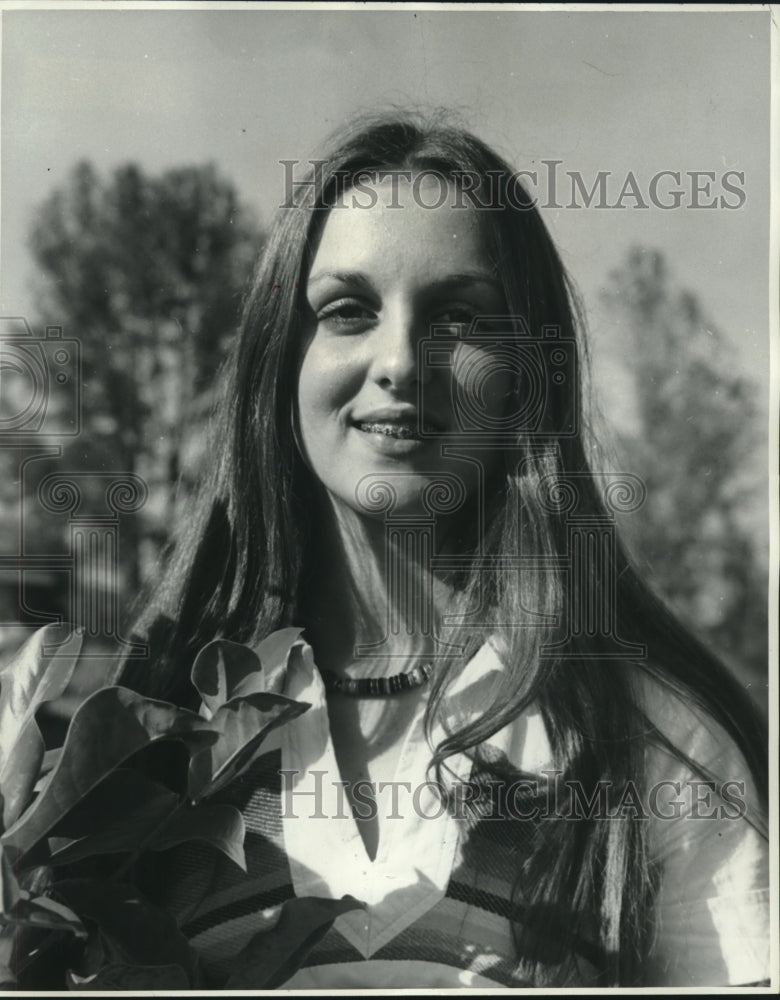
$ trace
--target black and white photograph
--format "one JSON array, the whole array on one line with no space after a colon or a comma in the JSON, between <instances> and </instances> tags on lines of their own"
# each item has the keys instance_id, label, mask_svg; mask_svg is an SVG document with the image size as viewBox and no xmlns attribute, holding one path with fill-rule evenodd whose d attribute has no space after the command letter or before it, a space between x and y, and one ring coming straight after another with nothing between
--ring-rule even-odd
<instances>
[{"instance_id":1,"label":"black and white photograph","mask_svg":"<svg viewBox=\"0 0 780 1000\"><path fill-rule=\"evenodd\" d=\"M0 2L0 994L412 993L778 991L778 370L780 269L777 6L767 5L145 2Z\"/></svg>"}]
</instances>

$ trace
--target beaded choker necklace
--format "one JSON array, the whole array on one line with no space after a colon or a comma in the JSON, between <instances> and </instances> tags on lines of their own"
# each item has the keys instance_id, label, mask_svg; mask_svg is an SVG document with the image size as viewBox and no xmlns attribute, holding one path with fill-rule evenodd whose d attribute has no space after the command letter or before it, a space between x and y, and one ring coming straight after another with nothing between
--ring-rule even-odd
<instances>
[{"instance_id":1,"label":"beaded choker necklace","mask_svg":"<svg viewBox=\"0 0 780 1000\"><path fill-rule=\"evenodd\" d=\"M410 671L393 675L389 677L364 678L358 679L341 677L328 670L321 670L321 674L326 691L356 697L384 697L415 689L427 683L433 672L433 664L424 663L414 667Z\"/></svg>"}]
</instances>

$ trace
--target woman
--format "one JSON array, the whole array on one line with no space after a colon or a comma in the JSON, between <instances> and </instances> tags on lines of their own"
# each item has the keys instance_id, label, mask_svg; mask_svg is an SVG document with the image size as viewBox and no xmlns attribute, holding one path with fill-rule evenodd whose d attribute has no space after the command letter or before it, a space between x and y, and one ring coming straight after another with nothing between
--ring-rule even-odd
<instances>
[{"instance_id":1,"label":"woman","mask_svg":"<svg viewBox=\"0 0 780 1000\"><path fill-rule=\"evenodd\" d=\"M758 981L767 974L766 857L760 806L766 791L766 742L752 702L724 668L674 619L637 576L617 538L611 513L638 481L618 483L590 468L579 386L584 349L564 269L540 217L509 167L480 141L460 129L405 116L358 121L289 190L250 289L218 419L214 471L144 622L156 650L146 692L190 703L189 669L196 651L216 636L255 645L283 626L305 630L286 666L267 678L267 686L311 705L276 741L233 795L248 821L249 881L204 855L182 860L169 886L186 932L214 964L226 964L287 895L353 895L367 907L342 916L287 985L292 988L571 985L709 985Z\"/></svg>"}]
</instances>

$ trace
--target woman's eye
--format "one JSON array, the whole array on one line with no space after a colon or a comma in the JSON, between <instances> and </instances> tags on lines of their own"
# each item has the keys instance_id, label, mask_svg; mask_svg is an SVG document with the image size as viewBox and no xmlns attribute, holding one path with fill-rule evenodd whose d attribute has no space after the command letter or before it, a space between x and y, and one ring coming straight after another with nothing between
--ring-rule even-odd
<instances>
[{"instance_id":1,"label":"woman's eye","mask_svg":"<svg viewBox=\"0 0 780 1000\"><path fill-rule=\"evenodd\" d=\"M460 332L465 332L470 326L478 312L473 307L460 306L455 306L442 311L435 316L433 322L437 325L456 327Z\"/></svg>"},{"instance_id":2,"label":"woman's eye","mask_svg":"<svg viewBox=\"0 0 780 1000\"><path fill-rule=\"evenodd\" d=\"M366 305L356 300L345 299L336 301L325 306L317 313L318 322L326 324L335 328L354 328L366 325L372 321L375 315L374 311Z\"/></svg>"}]
</instances>

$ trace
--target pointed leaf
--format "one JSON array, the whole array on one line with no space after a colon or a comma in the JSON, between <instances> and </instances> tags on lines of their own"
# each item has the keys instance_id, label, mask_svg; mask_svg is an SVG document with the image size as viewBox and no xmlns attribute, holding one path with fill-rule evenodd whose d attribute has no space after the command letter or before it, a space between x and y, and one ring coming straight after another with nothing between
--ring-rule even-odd
<instances>
[{"instance_id":1,"label":"pointed leaf","mask_svg":"<svg viewBox=\"0 0 780 1000\"><path fill-rule=\"evenodd\" d=\"M99 690L89 697L76 712L69 727L62 754L51 778L30 808L4 836L2 842L24 854L32 848L88 793L104 778L133 754L155 742L166 739L180 740L191 750L201 749L218 738L209 723L193 712L178 708L166 702L147 699L125 688L112 687Z\"/></svg>"},{"instance_id":2,"label":"pointed leaf","mask_svg":"<svg viewBox=\"0 0 780 1000\"><path fill-rule=\"evenodd\" d=\"M339 900L333 900L310 897L292 899L285 902L278 922L273 928L255 935L233 961L234 970L225 985L226 990L253 990L278 988L300 967L307 954L327 932L337 917L343 913L360 908L364 905L349 895Z\"/></svg>"},{"instance_id":3,"label":"pointed leaf","mask_svg":"<svg viewBox=\"0 0 780 1000\"><path fill-rule=\"evenodd\" d=\"M11 989L15 988L18 972L18 963L17 958L20 948L22 935L13 924L0 925L0 989Z\"/></svg>"},{"instance_id":4,"label":"pointed leaf","mask_svg":"<svg viewBox=\"0 0 780 1000\"><path fill-rule=\"evenodd\" d=\"M91 976L81 977L70 970L67 974L67 985L70 990L79 991L115 990L130 991L152 991L156 993L162 990L174 991L189 990L192 984L184 969L177 964L159 965L148 965L112 964L104 967Z\"/></svg>"},{"instance_id":5,"label":"pointed leaf","mask_svg":"<svg viewBox=\"0 0 780 1000\"><path fill-rule=\"evenodd\" d=\"M246 864L244 852L245 825L242 814L234 806L216 803L200 803L195 805L186 805L179 809L149 843L151 849L161 851L191 840L199 840L210 844L218 849L246 872Z\"/></svg>"},{"instance_id":6,"label":"pointed leaf","mask_svg":"<svg viewBox=\"0 0 780 1000\"><path fill-rule=\"evenodd\" d=\"M111 772L70 810L52 830L53 835L76 838L98 832L112 825L125 814L130 814L159 799L177 801L177 795L166 786L129 767L120 767Z\"/></svg>"},{"instance_id":7,"label":"pointed leaf","mask_svg":"<svg viewBox=\"0 0 780 1000\"><path fill-rule=\"evenodd\" d=\"M13 925L17 928L22 925L41 929L70 932L78 937L86 937L86 931L78 916L68 907L46 896L38 896L32 897L23 891L22 895L13 912Z\"/></svg>"},{"instance_id":8,"label":"pointed leaf","mask_svg":"<svg viewBox=\"0 0 780 1000\"><path fill-rule=\"evenodd\" d=\"M35 789L38 782L45 753L45 745L37 723L34 718L29 718L23 726L7 757L5 765L0 776L0 795L2 799L2 822L4 830L9 828L19 817L32 798Z\"/></svg>"},{"instance_id":9,"label":"pointed leaf","mask_svg":"<svg viewBox=\"0 0 780 1000\"><path fill-rule=\"evenodd\" d=\"M302 628L286 628L272 633L253 650L248 646L221 639L212 641L200 651L193 666L191 677L192 681L210 712L215 712L231 699L265 691L265 678L280 665L286 664L291 650L300 640Z\"/></svg>"},{"instance_id":10,"label":"pointed leaf","mask_svg":"<svg viewBox=\"0 0 780 1000\"><path fill-rule=\"evenodd\" d=\"M303 629L299 627L292 627L279 630L270 635L254 648L259 658L262 666L262 675L248 676L236 684L232 692L231 697L246 696L266 689L266 681L278 668L288 663L292 650L297 647L309 647L300 637Z\"/></svg>"},{"instance_id":11,"label":"pointed leaf","mask_svg":"<svg viewBox=\"0 0 780 1000\"><path fill-rule=\"evenodd\" d=\"M176 810L179 803L179 797L169 789L127 769L121 769L107 778L115 786L122 781L128 781L128 803L119 805L114 811L81 808L83 804L104 801L109 797L91 794L73 811L83 815L86 820L92 814L92 829L85 829L82 823L74 824L72 812L66 816L64 822L54 828L59 833L63 826L72 830L77 826L85 832L54 850L48 863L53 866L73 863L86 857L104 854L131 852L141 847ZM139 778L142 783L139 789L146 794L139 798L135 784ZM95 791L100 793L100 786Z\"/></svg>"},{"instance_id":12,"label":"pointed leaf","mask_svg":"<svg viewBox=\"0 0 780 1000\"><path fill-rule=\"evenodd\" d=\"M33 718L40 705L61 696L70 680L81 649L82 642L80 634L58 625L50 625L35 632L25 643L0 673L0 773L4 769L12 749L26 723Z\"/></svg>"},{"instance_id":13,"label":"pointed leaf","mask_svg":"<svg viewBox=\"0 0 780 1000\"><path fill-rule=\"evenodd\" d=\"M214 714L230 697L234 686L248 675L259 674L261 670L261 664L257 654L244 645L220 639L209 643L198 654L192 668L191 679L208 709Z\"/></svg>"},{"instance_id":14,"label":"pointed leaf","mask_svg":"<svg viewBox=\"0 0 780 1000\"><path fill-rule=\"evenodd\" d=\"M263 669L267 673L285 662L293 645L298 641L303 631L301 627L291 627L278 630L271 634L255 646L255 651L260 659Z\"/></svg>"},{"instance_id":15,"label":"pointed leaf","mask_svg":"<svg viewBox=\"0 0 780 1000\"><path fill-rule=\"evenodd\" d=\"M307 703L297 702L283 696L264 691L246 698L234 699L221 707L209 722L210 726L221 733L220 739L210 747L194 756L190 768L189 795L196 800L225 786L252 763L261 750L262 744L271 730L300 715L310 707Z\"/></svg>"},{"instance_id":16,"label":"pointed leaf","mask_svg":"<svg viewBox=\"0 0 780 1000\"><path fill-rule=\"evenodd\" d=\"M110 773L52 828L50 835L74 839L97 834L143 809L146 805L162 800L177 804L178 796L166 786L129 767L120 767Z\"/></svg>"},{"instance_id":17,"label":"pointed leaf","mask_svg":"<svg viewBox=\"0 0 780 1000\"><path fill-rule=\"evenodd\" d=\"M45 751L41 765L39 769L39 777L33 789L34 793L38 794L42 791L49 779L62 753L62 747Z\"/></svg>"},{"instance_id":18,"label":"pointed leaf","mask_svg":"<svg viewBox=\"0 0 780 1000\"><path fill-rule=\"evenodd\" d=\"M14 990L17 986L17 981L21 971L20 967L21 963L20 958L24 951L27 940L31 935L25 928L18 928L12 924L0 925L0 990ZM33 932L36 939L40 938L40 932Z\"/></svg>"},{"instance_id":19,"label":"pointed leaf","mask_svg":"<svg viewBox=\"0 0 780 1000\"><path fill-rule=\"evenodd\" d=\"M16 904L20 898L20 888L14 866L6 851L0 847L0 895L1 913L6 914L11 913Z\"/></svg>"},{"instance_id":20,"label":"pointed leaf","mask_svg":"<svg viewBox=\"0 0 780 1000\"><path fill-rule=\"evenodd\" d=\"M195 965L195 954L171 915L145 900L133 886L121 883L83 879L74 879L56 883L57 894L83 919L97 924L111 955L112 964L154 965L158 966L179 965L191 978Z\"/></svg>"},{"instance_id":21,"label":"pointed leaf","mask_svg":"<svg viewBox=\"0 0 780 1000\"><path fill-rule=\"evenodd\" d=\"M62 747L57 747L57 748L46 750L44 755L40 770L42 777L54 770L62 754Z\"/></svg>"},{"instance_id":22,"label":"pointed leaf","mask_svg":"<svg viewBox=\"0 0 780 1000\"><path fill-rule=\"evenodd\" d=\"M40 996L40 990L62 988L56 973L59 967L61 978L69 960L83 949L84 927L70 911L66 911L70 914L70 920L57 921L48 917L34 923L15 920L0 929L0 966L3 970L0 974L5 976L9 969L17 990L33 990Z\"/></svg>"}]
</instances>

